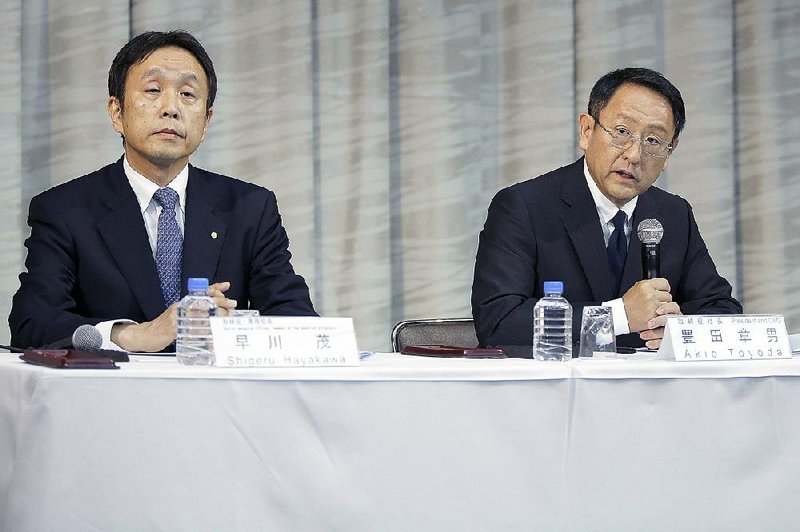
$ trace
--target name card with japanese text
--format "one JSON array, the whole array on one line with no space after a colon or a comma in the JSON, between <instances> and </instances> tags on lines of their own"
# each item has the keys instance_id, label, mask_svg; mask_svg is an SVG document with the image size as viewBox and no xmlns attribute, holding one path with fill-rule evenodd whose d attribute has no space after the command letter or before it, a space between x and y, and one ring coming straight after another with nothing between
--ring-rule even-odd
<instances>
[{"instance_id":1,"label":"name card with japanese text","mask_svg":"<svg viewBox=\"0 0 800 532\"><path fill-rule=\"evenodd\" d=\"M353 325L352 318L241 316L210 318L217 367L294 367L347 366L358 366L360 362Z\"/></svg>"},{"instance_id":2,"label":"name card with japanese text","mask_svg":"<svg viewBox=\"0 0 800 532\"><path fill-rule=\"evenodd\" d=\"M791 358L792 354L783 315L690 315L688 316L670 316L667 321L664 337L657 355L660 359L682 361L735 360L758 360Z\"/></svg>"}]
</instances>

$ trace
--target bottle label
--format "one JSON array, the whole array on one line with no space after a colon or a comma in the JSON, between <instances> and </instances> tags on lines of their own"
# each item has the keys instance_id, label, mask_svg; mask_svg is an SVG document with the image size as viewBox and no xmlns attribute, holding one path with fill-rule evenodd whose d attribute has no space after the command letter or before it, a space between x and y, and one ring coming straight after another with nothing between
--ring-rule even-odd
<instances>
[{"instance_id":1,"label":"bottle label","mask_svg":"<svg viewBox=\"0 0 800 532\"><path fill-rule=\"evenodd\" d=\"M215 365L221 367L304 367L327 366L356 366L360 364L352 318L238 316L210 317L216 359Z\"/></svg>"}]
</instances>

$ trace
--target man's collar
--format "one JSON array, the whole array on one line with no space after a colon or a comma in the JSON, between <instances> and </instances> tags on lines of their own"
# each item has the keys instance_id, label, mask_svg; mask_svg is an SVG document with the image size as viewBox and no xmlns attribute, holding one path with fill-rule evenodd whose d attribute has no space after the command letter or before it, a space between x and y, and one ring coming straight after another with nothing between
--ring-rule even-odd
<instances>
[{"instance_id":1,"label":"man's collar","mask_svg":"<svg viewBox=\"0 0 800 532\"><path fill-rule=\"evenodd\" d=\"M589 172L586 161L584 158L583 165L584 176L597 209L601 221L604 223L608 222L620 209L602 193ZM635 197L624 205L621 210L625 212L630 223L639 197Z\"/></svg>"},{"instance_id":2,"label":"man's collar","mask_svg":"<svg viewBox=\"0 0 800 532\"><path fill-rule=\"evenodd\" d=\"M126 156L123 159L123 167L129 183L135 194L142 213L147 209L152 199L153 195L160 187L155 183L139 173L130 165ZM188 179L188 163L167 186L178 193L181 209L185 210L186 202L186 190Z\"/></svg>"}]
</instances>

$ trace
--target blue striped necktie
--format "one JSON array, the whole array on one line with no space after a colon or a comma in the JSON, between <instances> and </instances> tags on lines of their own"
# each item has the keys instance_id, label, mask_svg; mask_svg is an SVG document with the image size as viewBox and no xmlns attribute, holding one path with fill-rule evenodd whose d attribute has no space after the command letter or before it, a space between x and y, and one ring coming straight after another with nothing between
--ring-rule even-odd
<instances>
[{"instance_id":1,"label":"blue striped necktie","mask_svg":"<svg viewBox=\"0 0 800 532\"><path fill-rule=\"evenodd\" d=\"M625 228L626 215L624 211L619 210L612 219L614 226L614 230L609 239L607 248L608 262L611 275L611 287L615 298L620 290L621 279L627 255L627 240L625 234Z\"/></svg>"},{"instance_id":2,"label":"blue striped necktie","mask_svg":"<svg viewBox=\"0 0 800 532\"><path fill-rule=\"evenodd\" d=\"M177 192L170 188L166 187L158 189L152 196L162 207L158 220L156 255L155 259L166 308L179 300L182 263L182 252L183 238L176 217L176 207L179 198Z\"/></svg>"}]
</instances>

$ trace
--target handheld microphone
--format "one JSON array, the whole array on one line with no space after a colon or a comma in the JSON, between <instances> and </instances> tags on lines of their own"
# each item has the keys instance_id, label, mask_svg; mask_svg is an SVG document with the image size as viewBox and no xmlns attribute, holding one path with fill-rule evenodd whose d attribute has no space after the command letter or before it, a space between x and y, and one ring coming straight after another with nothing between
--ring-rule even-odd
<instances>
[{"instance_id":1,"label":"handheld microphone","mask_svg":"<svg viewBox=\"0 0 800 532\"><path fill-rule=\"evenodd\" d=\"M642 244L642 263L645 280L660 277L660 241L662 240L664 231L661 223L655 219L645 219L638 224L637 231L637 235Z\"/></svg>"}]
</instances>

